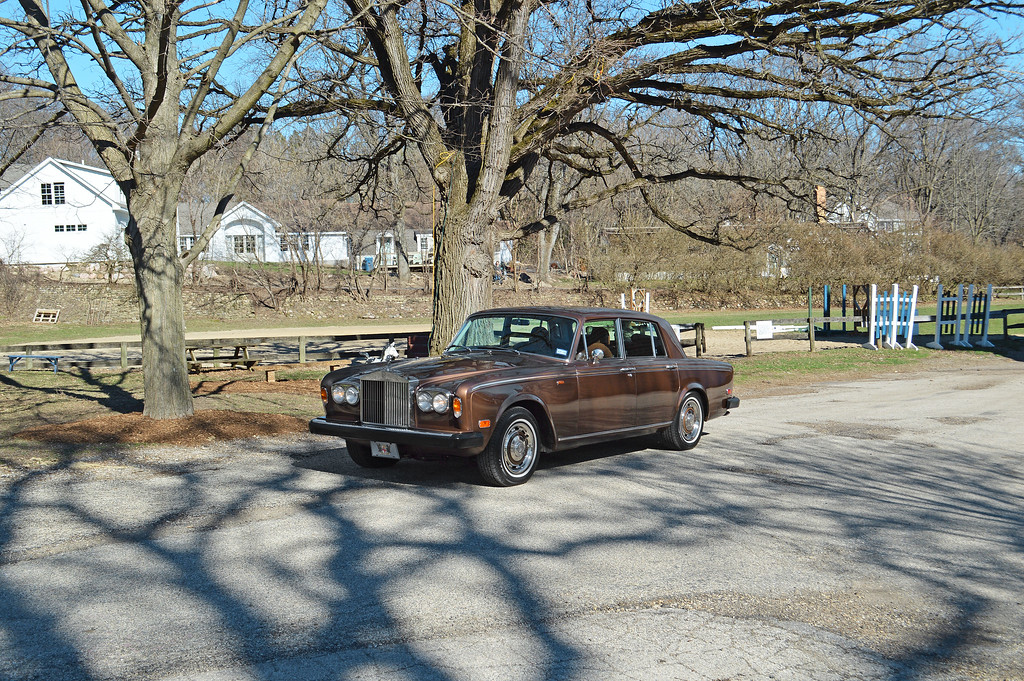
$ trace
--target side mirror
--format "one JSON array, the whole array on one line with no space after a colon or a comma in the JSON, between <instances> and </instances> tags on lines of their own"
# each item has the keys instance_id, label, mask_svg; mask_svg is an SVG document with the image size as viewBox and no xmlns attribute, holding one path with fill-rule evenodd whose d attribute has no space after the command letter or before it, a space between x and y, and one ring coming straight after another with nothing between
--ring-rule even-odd
<instances>
[{"instance_id":1,"label":"side mirror","mask_svg":"<svg viewBox=\"0 0 1024 681\"><path fill-rule=\"evenodd\" d=\"M604 351L600 349L594 349L591 353L592 360L597 361L603 359L605 356Z\"/></svg>"}]
</instances>

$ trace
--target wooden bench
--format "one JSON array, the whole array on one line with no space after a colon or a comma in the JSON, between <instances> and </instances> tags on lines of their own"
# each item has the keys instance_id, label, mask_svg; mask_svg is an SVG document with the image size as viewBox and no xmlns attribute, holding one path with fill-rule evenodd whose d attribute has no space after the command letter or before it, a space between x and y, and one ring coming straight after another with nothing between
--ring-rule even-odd
<instances>
[{"instance_id":1,"label":"wooden bench","mask_svg":"<svg viewBox=\"0 0 1024 681\"><path fill-rule=\"evenodd\" d=\"M230 346L212 345L210 346L190 346L186 348L188 370L198 372L205 366L209 368L245 366L248 370L253 371L253 367L260 361L250 358L247 345L238 345ZM234 353L230 356L221 357L219 353L222 348L234 348ZM196 353L209 351L213 354L207 356L197 357Z\"/></svg>"},{"instance_id":2,"label":"wooden bench","mask_svg":"<svg viewBox=\"0 0 1024 681\"><path fill-rule=\"evenodd\" d=\"M9 372L13 371L14 368L17 363L22 360L31 360L36 359L48 362L52 367L55 374L58 370L58 362L61 356L53 355L19 354L14 354L12 355L8 355L9 363Z\"/></svg>"}]
</instances>

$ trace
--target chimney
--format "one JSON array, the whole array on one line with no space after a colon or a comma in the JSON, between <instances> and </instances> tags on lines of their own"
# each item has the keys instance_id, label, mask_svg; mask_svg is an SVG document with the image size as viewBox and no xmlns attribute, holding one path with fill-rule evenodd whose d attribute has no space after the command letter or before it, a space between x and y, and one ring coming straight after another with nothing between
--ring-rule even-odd
<instances>
[{"instance_id":1,"label":"chimney","mask_svg":"<svg viewBox=\"0 0 1024 681\"><path fill-rule=\"evenodd\" d=\"M815 204L818 223L823 224L827 222L826 217L826 188L821 185L815 185Z\"/></svg>"}]
</instances>

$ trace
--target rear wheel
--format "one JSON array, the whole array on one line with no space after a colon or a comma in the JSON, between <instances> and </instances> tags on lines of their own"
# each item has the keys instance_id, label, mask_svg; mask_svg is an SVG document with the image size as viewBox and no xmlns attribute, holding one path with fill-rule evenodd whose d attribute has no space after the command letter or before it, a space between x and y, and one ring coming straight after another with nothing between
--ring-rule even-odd
<instances>
[{"instance_id":1,"label":"rear wheel","mask_svg":"<svg viewBox=\"0 0 1024 681\"><path fill-rule=\"evenodd\" d=\"M499 420L487 448L477 458L478 468L485 481L496 486L514 486L526 482L534 472L540 448L540 441L537 424L534 417L527 409L513 406Z\"/></svg>"},{"instance_id":2,"label":"rear wheel","mask_svg":"<svg viewBox=\"0 0 1024 681\"><path fill-rule=\"evenodd\" d=\"M662 432L662 440L666 447L675 450L688 450L694 448L698 443L702 434L704 422L704 412L703 401L698 393L691 391L685 395L672 425Z\"/></svg>"},{"instance_id":3,"label":"rear wheel","mask_svg":"<svg viewBox=\"0 0 1024 681\"><path fill-rule=\"evenodd\" d=\"M399 461L395 459L376 457L371 455L371 449L369 443L365 442L346 440L346 445L350 458L358 465L365 468L384 468L392 466Z\"/></svg>"}]
</instances>

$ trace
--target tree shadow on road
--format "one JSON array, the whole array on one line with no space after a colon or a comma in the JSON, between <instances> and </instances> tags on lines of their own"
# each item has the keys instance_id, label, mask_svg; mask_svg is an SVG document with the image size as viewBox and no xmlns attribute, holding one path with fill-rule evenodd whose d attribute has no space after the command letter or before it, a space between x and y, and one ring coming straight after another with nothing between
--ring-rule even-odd
<instances>
[{"instance_id":1,"label":"tree shadow on road","mask_svg":"<svg viewBox=\"0 0 1024 681\"><path fill-rule=\"evenodd\" d=\"M1024 519L1019 472L1010 461L967 453L954 446L910 450L898 440L845 441L793 425L769 447L757 433L705 438L699 450L683 453L638 449L639 441L581 449L550 458L527 485L503 490L481 486L470 462L441 465L409 461L382 472L358 469L339 448L321 452L322 439L249 441L201 464L168 466L142 455L118 474L87 476L61 466L19 473L0 488L0 629L6 646L0 657L0 678L152 678L201 672L205 663L237 666L250 679L382 677L453 679L468 675L451 654L451 642L506 632L510 643L491 652L493 665L515 667L535 678L585 678L596 663L594 649L552 622L588 609L643 610L653 597L678 597L694 589L671 581L709 560L715 588L743 592L759 574L723 559L737 551L776 551L799 568L903 584L938 610L911 642L890 647L823 617L813 623L884 657L892 679L917 679L951 660L971 659L999 594L1023 593ZM633 584L642 598L603 602L594 582ZM652 562L602 562L624 548ZM777 599L789 598L793 587L782 574ZM574 591L598 600L580 604ZM758 615L722 612L733 619ZM771 591L771 581L750 586Z\"/></svg>"}]
</instances>

